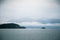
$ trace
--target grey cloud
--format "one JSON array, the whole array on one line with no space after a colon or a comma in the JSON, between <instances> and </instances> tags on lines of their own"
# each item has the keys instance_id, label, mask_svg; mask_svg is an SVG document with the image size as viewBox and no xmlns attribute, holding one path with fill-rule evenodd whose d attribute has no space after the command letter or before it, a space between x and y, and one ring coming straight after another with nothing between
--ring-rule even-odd
<instances>
[{"instance_id":1,"label":"grey cloud","mask_svg":"<svg viewBox=\"0 0 60 40\"><path fill-rule=\"evenodd\" d=\"M57 1L60 5L60 0L58 0Z\"/></svg>"},{"instance_id":2,"label":"grey cloud","mask_svg":"<svg viewBox=\"0 0 60 40\"><path fill-rule=\"evenodd\" d=\"M41 23L60 23L59 21L56 21L60 19L59 17L60 17L59 13L60 14L60 11L59 11L60 9L54 6L51 6L51 7L54 7L54 8L50 8L50 6L47 7L45 8L45 7L43 7L41 8L41 7L39 7L40 4L38 4L37 6L36 5L33 6L32 4L33 4L33 2L32 3L30 2L30 5L28 5L28 1L27 1L27 4L25 3L25 1L23 2L24 6L22 6L22 2L21 5L18 3L18 1L17 1L17 4L14 4L16 2L14 1L14 3L12 1L10 2L10 0L8 1L6 0L7 1L6 4L3 5L2 8L0 9L2 13L0 14L1 17L0 19L2 20L5 21L5 20L8 20L8 22L31 22L31 21L37 21L37 22L41 22ZM59 19L56 20L55 19L53 20L53 19L46 19L46 20L43 20L43 19L37 19L37 18L39 18L39 17L42 18L42 17L45 17L45 18L59 18ZM14 18L20 18L21 17L21 18L26 16L26 19L24 18L23 19L14 19ZM33 16L33 17L36 17L36 19L31 19L31 18L29 18L29 17L32 17ZM59 3L60 2L60 0L57 0L54 2ZM0 0L0 2L5 2L4 0ZM42 3L42 5L41 6L45 4ZM15 6L11 5L14 4ZM35 8L35 6L37 7ZM29 8L30 6L31 8ZM8 17L7 19L6 17ZM4 18L5 20L3 20ZM12 4L9 3L12 3ZM7 2L9 2L7 3ZM51 4L51 5L53 5ZM58 6L56 5L56 6ZM17 6L15 7L15 6ZM15 8L17 8L15 9ZM19 8L21 8L19 9ZM35 1L35 0L34 0ZM37 2L38 3L38 2ZM7 4L8 4L8 5ZM20 5L20 6L19 6ZM21 6L21 7L20 7ZM34 8L33 7L34 7ZM22 8L22 9L21 9ZM21 11L21 12L20 12ZM14 15L14 16L13 16ZM28 17L28 18L27 17ZM6 18L6 19L5 18ZM54 20L55 20L55 21Z\"/></svg>"},{"instance_id":3,"label":"grey cloud","mask_svg":"<svg viewBox=\"0 0 60 40\"><path fill-rule=\"evenodd\" d=\"M18 23L23 22L27 22L38 21L36 19L28 18L22 18L18 19L12 19L7 22L14 22Z\"/></svg>"},{"instance_id":4,"label":"grey cloud","mask_svg":"<svg viewBox=\"0 0 60 40\"><path fill-rule=\"evenodd\" d=\"M27 18L23 19L25 18L21 19L19 19L15 20L17 19L11 20L8 21L10 22L14 22L18 23L23 22L32 22L37 21L35 22L46 23L44 24L49 23L60 23L60 19L37 19Z\"/></svg>"},{"instance_id":5,"label":"grey cloud","mask_svg":"<svg viewBox=\"0 0 60 40\"><path fill-rule=\"evenodd\" d=\"M45 23L60 23L60 19L47 19L45 20L41 19L43 20L38 20L38 22Z\"/></svg>"},{"instance_id":6,"label":"grey cloud","mask_svg":"<svg viewBox=\"0 0 60 40\"><path fill-rule=\"evenodd\" d=\"M0 0L0 4L4 2L6 0Z\"/></svg>"},{"instance_id":7,"label":"grey cloud","mask_svg":"<svg viewBox=\"0 0 60 40\"><path fill-rule=\"evenodd\" d=\"M56 3L60 5L60 0L55 0Z\"/></svg>"}]
</instances>

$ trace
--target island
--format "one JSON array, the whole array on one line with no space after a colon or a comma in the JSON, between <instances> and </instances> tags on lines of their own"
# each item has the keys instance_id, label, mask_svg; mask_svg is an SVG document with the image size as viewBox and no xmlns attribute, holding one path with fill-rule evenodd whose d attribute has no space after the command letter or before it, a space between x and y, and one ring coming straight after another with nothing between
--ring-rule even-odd
<instances>
[{"instance_id":1,"label":"island","mask_svg":"<svg viewBox=\"0 0 60 40\"><path fill-rule=\"evenodd\" d=\"M7 29L11 28L15 29L13 28L23 29L27 28L14 23L7 23L5 24L0 24L0 29L8 28Z\"/></svg>"}]
</instances>

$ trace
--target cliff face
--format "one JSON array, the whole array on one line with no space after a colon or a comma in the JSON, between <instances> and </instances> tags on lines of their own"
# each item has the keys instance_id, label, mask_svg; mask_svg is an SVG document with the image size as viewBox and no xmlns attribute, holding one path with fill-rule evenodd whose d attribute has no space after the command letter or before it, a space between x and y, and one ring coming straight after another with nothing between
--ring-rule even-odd
<instances>
[{"instance_id":1,"label":"cliff face","mask_svg":"<svg viewBox=\"0 0 60 40\"><path fill-rule=\"evenodd\" d=\"M6 24L2 24L1 23L0 28L26 28L24 27L23 27L17 24L13 23L8 23Z\"/></svg>"}]
</instances>

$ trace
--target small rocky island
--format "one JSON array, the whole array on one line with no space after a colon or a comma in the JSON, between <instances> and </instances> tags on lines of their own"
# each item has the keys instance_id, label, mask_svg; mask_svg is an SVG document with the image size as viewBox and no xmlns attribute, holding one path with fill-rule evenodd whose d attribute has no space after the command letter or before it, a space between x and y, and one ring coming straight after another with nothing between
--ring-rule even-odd
<instances>
[{"instance_id":1,"label":"small rocky island","mask_svg":"<svg viewBox=\"0 0 60 40\"><path fill-rule=\"evenodd\" d=\"M40 28L43 29L47 29L44 27Z\"/></svg>"},{"instance_id":2,"label":"small rocky island","mask_svg":"<svg viewBox=\"0 0 60 40\"><path fill-rule=\"evenodd\" d=\"M14 23L7 23L5 24L0 24L0 29L5 29L5 28L9 29L10 28L15 29L13 28L23 29L27 28Z\"/></svg>"}]
</instances>

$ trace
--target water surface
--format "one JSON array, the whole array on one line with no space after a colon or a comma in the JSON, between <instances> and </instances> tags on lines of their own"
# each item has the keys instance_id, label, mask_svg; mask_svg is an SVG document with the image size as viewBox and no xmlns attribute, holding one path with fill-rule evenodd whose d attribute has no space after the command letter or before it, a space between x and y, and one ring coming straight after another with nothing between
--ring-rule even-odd
<instances>
[{"instance_id":1,"label":"water surface","mask_svg":"<svg viewBox=\"0 0 60 40\"><path fill-rule=\"evenodd\" d=\"M60 38L60 30L57 30L53 29L55 30L51 29L53 30L49 29L0 29L0 40L60 40L59 36Z\"/></svg>"}]
</instances>

